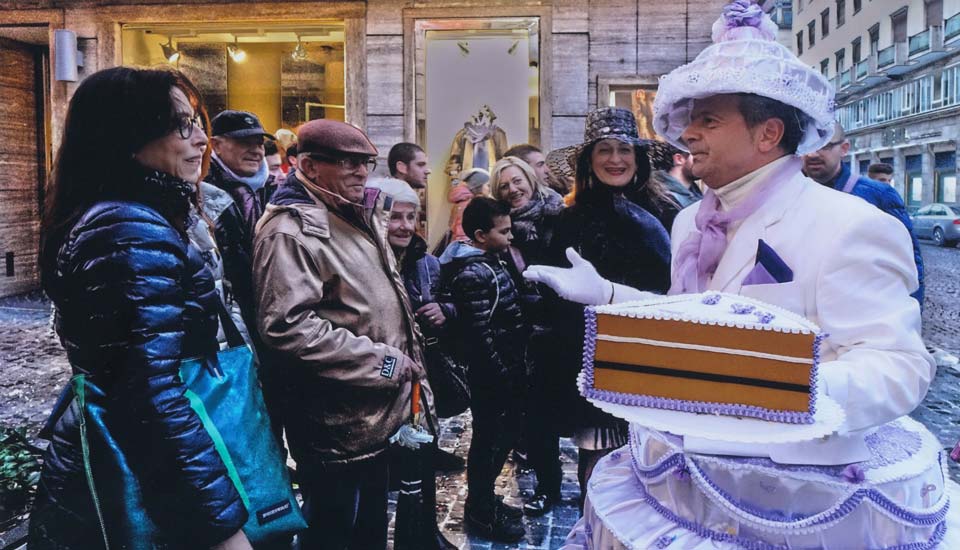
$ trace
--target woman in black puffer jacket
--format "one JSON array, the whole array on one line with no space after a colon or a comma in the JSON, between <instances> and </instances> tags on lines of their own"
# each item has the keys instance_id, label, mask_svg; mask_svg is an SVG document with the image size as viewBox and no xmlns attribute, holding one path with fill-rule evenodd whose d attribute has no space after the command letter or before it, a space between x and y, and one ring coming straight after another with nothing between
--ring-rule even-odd
<instances>
[{"instance_id":1,"label":"woman in black puffer jacket","mask_svg":"<svg viewBox=\"0 0 960 550\"><path fill-rule=\"evenodd\" d=\"M565 249L572 248L593 265L601 275L611 281L651 292L665 293L670 285L670 252L669 231L678 209L664 187L649 179L650 167L644 140L639 139L634 115L626 109L609 108L591 112L587 118L584 143L577 148L575 202L562 213L551 244L552 265L568 267ZM572 435L580 450L578 466L582 497L594 465L604 455L627 442L626 422L612 416L589 404L577 391L576 377L582 366L584 328L583 305L558 300L551 318L556 319L556 346L551 347L557 372L550 380L556 399L552 400L554 418L561 420L561 431Z\"/></svg>"},{"instance_id":2,"label":"woman in black puffer jacket","mask_svg":"<svg viewBox=\"0 0 960 550\"><path fill-rule=\"evenodd\" d=\"M118 67L93 74L80 85L71 101L44 222L41 264L43 287L57 308L56 328L75 374L84 374L103 390L104 420L140 485L123 485L103 469L108 459L91 446L92 477L98 496L99 512L85 474L80 434L81 415L75 403L56 407L44 431L50 440L30 521L30 549L83 549L104 547L105 537L116 547L128 532L152 521L160 537L151 548L251 548L241 529L248 514L211 439L185 397L178 369L182 359L217 352L217 294L211 274L185 234L190 202L197 202L196 186L207 160L206 118L196 88L179 72ZM139 489L146 509L131 508L124 495Z\"/></svg>"},{"instance_id":3,"label":"woman in black puffer jacket","mask_svg":"<svg viewBox=\"0 0 960 550\"><path fill-rule=\"evenodd\" d=\"M547 389L551 387L556 376L552 350L555 345L554 323L545 307L553 293L546 287L524 280L519 274L528 265L544 263L558 222L564 209L563 198L554 190L540 183L533 168L519 157L507 156L497 162L491 173L492 188L494 197L510 206L513 239L510 257L515 265L516 279L521 296L524 320L530 332L527 353L527 362L529 374L524 433L520 445L527 453L528 463L536 472L537 486L534 494L524 505L524 513L530 517L546 514L560 499L562 472L559 456L559 437L550 402L553 396Z\"/></svg>"}]
</instances>

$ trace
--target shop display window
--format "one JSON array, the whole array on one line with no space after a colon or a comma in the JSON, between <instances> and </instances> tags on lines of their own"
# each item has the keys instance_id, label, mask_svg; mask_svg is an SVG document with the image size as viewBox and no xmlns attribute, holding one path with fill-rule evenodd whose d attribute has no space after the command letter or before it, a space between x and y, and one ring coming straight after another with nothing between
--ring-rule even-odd
<instances>
[{"instance_id":1,"label":"shop display window","mask_svg":"<svg viewBox=\"0 0 960 550\"><path fill-rule=\"evenodd\" d=\"M309 120L326 118L343 121L345 117L344 26L342 22L302 25L259 23L253 24L181 24L125 25L122 29L123 64L135 66L173 66L184 72L201 91L211 117L227 108L254 112L269 132L283 127L292 129Z\"/></svg>"},{"instance_id":2,"label":"shop display window","mask_svg":"<svg viewBox=\"0 0 960 550\"><path fill-rule=\"evenodd\" d=\"M541 144L541 98L540 21L538 17L494 17L470 19L417 19L413 26L414 69L412 86L414 138L426 151L432 165L426 192L425 220L428 241L432 246L444 238L448 228L451 208L448 197L451 186L459 183L459 174L474 167L490 170L510 145L522 143Z\"/></svg>"}]
</instances>

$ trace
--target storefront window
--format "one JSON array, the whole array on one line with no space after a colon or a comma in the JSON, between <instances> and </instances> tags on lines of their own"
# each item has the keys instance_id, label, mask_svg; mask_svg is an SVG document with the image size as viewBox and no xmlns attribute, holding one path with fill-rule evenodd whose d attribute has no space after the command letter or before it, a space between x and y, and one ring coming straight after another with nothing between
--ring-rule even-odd
<instances>
[{"instance_id":1,"label":"storefront window","mask_svg":"<svg viewBox=\"0 0 960 550\"><path fill-rule=\"evenodd\" d=\"M919 206L923 200L922 155L910 155L905 157L906 170L907 176L907 198L908 206Z\"/></svg>"},{"instance_id":2,"label":"storefront window","mask_svg":"<svg viewBox=\"0 0 960 550\"><path fill-rule=\"evenodd\" d=\"M612 107L620 107L631 110L636 118L640 137L646 139L659 139L653 127L653 104L656 94L656 86L627 86L611 85L608 105Z\"/></svg>"},{"instance_id":3,"label":"storefront window","mask_svg":"<svg viewBox=\"0 0 960 550\"><path fill-rule=\"evenodd\" d=\"M345 118L344 29L343 23L332 22L328 24L292 26L288 23L247 25L167 24L124 26L122 33L123 64L137 66L171 65L183 71L201 91L211 117L228 108L256 113L268 131L284 128L295 128L306 121L321 118L340 120Z\"/></svg>"},{"instance_id":4,"label":"storefront window","mask_svg":"<svg viewBox=\"0 0 960 550\"><path fill-rule=\"evenodd\" d=\"M509 146L522 143L541 144L540 98L540 19L535 17L466 19L422 19L416 21L414 29L414 71L413 92L415 123L415 141L425 148L432 167L426 191L426 220L428 241L432 247L444 237L448 229L451 206L447 198L451 187L459 182L459 174L471 168L491 169Z\"/></svg>"},{"instance_id":5,"label":"storefront window","mask_svg":"<svg viewBox=\"0 0 960 550\"><path fill-rule=\"evenodd\" d=\"M957 203L957 185L956 154L952 151L935 153L935 180L937 183L937 201L942 203L953 204Z\"/></svg>"}]
</instances>

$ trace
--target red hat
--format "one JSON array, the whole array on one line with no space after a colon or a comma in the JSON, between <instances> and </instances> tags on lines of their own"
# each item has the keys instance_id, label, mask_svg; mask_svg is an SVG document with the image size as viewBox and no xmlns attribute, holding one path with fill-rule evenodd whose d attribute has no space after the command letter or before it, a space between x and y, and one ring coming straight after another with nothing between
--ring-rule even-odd
<instances>
[{"instance_id":1,"label":"red hat","mask_svg":"<svg viewBox=\"0 0 960 550\"><path fill-rule=\"evenodd\" d=\"M298 132L298 153L341 154L359 154L373 156L378 155L378 151L364 132L349 124L333 120L320 119L307 122L301 126Z\"/></svg>"}]
</instances>

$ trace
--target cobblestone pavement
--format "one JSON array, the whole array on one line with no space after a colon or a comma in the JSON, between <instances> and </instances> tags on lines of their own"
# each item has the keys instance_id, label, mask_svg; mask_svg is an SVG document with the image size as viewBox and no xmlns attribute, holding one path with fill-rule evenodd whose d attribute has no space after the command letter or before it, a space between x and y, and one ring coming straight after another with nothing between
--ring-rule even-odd
<instances>
[{"instance_id":1,"label":"cobblestone pavement","mask_svg":"<svg viewBox=\"0 0 960 550\"><path fill-rule=\"evenodd\" d=\"M0 300L0 426L26 426L30 434L35 435L70 373L60 344L49 328L49 305L36 294ZM576 479L576 450L566 439L561 449L564 474L561 505L542 518L524 519L528 534L522 543L514 545L495 544L469 537L463 530L463 506L466 494L465 472L438 476L438 511L443 532L462 549L550 549L558 547L578 517L577 499L579 492ZM960 356L960 249L938 248L924 244L922 248L926 270L926 293L923 334L927 342ZM941 368L925 401L912 415L931 429L948 448L960 438L960 369ZM519 505L532 493L535 481L532 473L516 471L516 466L509 461L498 481L497 491L506 496L507 503ZM440 446L466 458L471 436L469 413L445 421ZM960 470L951 462L951 478L960 482Z\"/></svg>"},{"instance_id":2,"label":"cobblestone pavement","mask_svg":"<svg viewBox=\"0 0 960 550\"><path fill-rule=\"evenodd\" d=\"M960 357L960 286L960 251L956 248L942 248L927 244L921 244L925 275L925 294L923 318L923 336L928 345L938 347ZM926 425L949 450L960 438L960 369L941 366L923 403L910 416ZM955 481L960 482L960 467L950 460L950 476Z\"/></svg>"}]
</instances>

